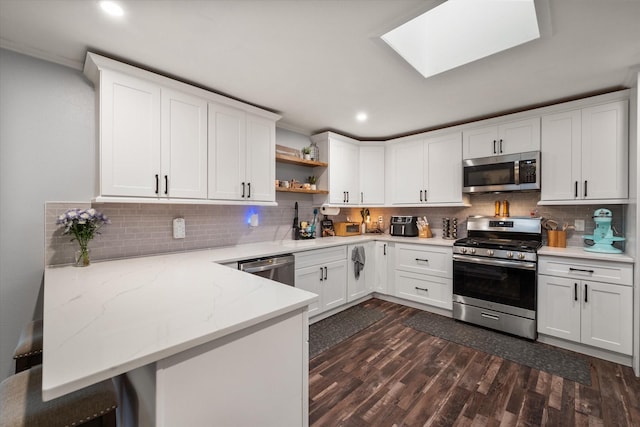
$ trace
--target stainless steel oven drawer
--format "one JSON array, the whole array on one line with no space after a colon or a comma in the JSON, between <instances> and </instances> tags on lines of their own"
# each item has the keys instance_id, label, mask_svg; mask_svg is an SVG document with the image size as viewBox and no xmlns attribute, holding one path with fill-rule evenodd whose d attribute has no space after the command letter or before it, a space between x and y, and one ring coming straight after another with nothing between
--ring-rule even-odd
<instances>
[{"instance_id":1,"label":"stainless steel oven drawer","mask_svg":"<svg viewBox=\"0 0 640 427\"><path fill-rule=\"evenodd\" d=\"M453 318L459 320L527 338L532 339L537 339L536 324L536 320L485 309L470 305L457 302L453 302Z\"/></svg>"}]
</instances>

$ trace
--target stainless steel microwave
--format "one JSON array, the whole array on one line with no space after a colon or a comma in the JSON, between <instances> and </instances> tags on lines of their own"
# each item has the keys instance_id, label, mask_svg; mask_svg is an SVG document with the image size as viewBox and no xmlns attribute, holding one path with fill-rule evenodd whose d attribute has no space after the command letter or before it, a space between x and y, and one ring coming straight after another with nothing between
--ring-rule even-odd
<instances>
[{"instance_id":1,"label":"stainless steel microwave","mask_svg":"<svg viewBox=\"0 0 640 427\"><path fill-rule=\"evenodd\" d=\"M514 191L531 191L540 190L540 151L465 160L463 160L463 192L471 193Z\"/></svg>"}]
</instances>

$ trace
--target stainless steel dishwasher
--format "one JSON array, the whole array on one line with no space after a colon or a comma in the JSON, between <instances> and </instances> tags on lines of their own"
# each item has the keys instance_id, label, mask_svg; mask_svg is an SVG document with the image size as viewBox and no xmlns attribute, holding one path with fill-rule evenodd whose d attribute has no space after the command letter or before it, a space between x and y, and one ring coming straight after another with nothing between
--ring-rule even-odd
<instances>
[{"instance_id":1,"label":"stainless steel dishwasher","mask_svg":"<svg viewBox=\"0 0 640 427\"><path fill-rule=\"evenodd\" d=\"M291 254L277 255L279 256L257 258L238 261L238 269L250 273L294 287L295 272L294 265L295 265L294 256Z\"/></svg>"}]
</instances>

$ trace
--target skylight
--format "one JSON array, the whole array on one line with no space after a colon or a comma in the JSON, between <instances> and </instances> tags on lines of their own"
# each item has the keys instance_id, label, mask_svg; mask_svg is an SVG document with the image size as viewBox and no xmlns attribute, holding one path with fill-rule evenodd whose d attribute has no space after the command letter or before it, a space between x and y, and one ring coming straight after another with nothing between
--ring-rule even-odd
<instances>
[{"instance_id":1,"label":"skylight","mask_svg":"<svg viewBox=\"0 0 640 427\"><path fill-rule=\"evenodd\" d=\"M537 21L534 0L449 0L385 34L381 38L426 78L474 61L538 38L540 34Z\"/></svg>"}]
</instances>

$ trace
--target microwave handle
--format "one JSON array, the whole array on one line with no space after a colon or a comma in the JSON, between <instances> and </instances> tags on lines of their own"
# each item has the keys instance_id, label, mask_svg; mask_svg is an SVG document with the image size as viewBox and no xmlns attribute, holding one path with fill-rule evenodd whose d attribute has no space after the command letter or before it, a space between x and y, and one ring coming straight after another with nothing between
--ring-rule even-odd
<instances>
[{"instance_id":1,"label":"microwave handle","mask_svg":"<svg viewBox=\"0 0 640 427\"><path fill-rule=\"evenodd\" d=\"M519 160L515 160L514 163L514 172L515 184L518 185L520 184L520 162Z\"/></svg>"}]
</instances>

